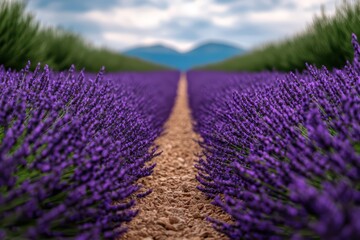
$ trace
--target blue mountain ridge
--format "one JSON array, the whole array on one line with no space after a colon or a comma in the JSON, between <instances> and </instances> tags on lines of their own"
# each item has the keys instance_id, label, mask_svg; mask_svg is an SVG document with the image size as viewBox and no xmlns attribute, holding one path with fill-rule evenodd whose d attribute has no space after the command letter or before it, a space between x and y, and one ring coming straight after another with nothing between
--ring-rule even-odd
<instances>
[{"instance_id":1,"label":"blue mountain ridge","mask_svg":"<svg viewBox=\"0 0 360 240\"><path fill-rule=\"evenodd\" d=\"M221 61L244 53L245 51L244 49L227 44L223 43L210 42L208 43L202 44L187 52L183 53L177 51L169 47L159 44L150 46L138 47L127 50L121 53L125 55L142 59L167 66L178 69L184 71L188 70L196 66L204 65Z\"/></svg>"}]
</instances>

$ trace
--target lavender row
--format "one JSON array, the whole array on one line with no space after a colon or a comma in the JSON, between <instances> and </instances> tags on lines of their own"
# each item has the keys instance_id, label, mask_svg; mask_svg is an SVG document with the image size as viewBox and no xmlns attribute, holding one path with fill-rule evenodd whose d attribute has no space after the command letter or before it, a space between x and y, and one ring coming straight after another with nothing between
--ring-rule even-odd
<instances>
[{"instance_id":1,"label":"lavender row","mask_svg":"<svg viewBox=\"0 0 360 240\"><path fill-rule=\"evenodd\" d=\"M190 104L195 122L194 128L202 137L203 156L197 162L199 187L205 194L214 199L213 203L222 208L233 220L227 223L214 219L209 219L217 230L224 233L232 239L360 239L360 60L360 48L355 35L353 41L355 57L353 63L349 63L343 68L330 71L325 68L319 69L309 65L306 72L288 74L273 72L251 73L227 73L195 71L188 73Z\"/></svg>"},{"instance_id":2,"label":"lavender row","mask_svg":"<svg viewBox=\"0 0 360 240\"><path fill-rule=\"evenodd\" d=\"M29 64L24 70L17 72L0 68L0 239L17 239L67 238L76 239L111 239L123 234L126 229L124 224L132 219L137 213L133 208L137 198L145 197L151 190L145 189L137 182L140 178L150 175L155 166L147 163L158 154L153 140L162 133L164 121L168 118L174 102L179 74L178 72L127 73L105 74L102 70L97 76L75 71L73 67L67 72L55 73L46 66L42 71L38 65L34 72L29 72Z\"/></svg>"}]
</instances>

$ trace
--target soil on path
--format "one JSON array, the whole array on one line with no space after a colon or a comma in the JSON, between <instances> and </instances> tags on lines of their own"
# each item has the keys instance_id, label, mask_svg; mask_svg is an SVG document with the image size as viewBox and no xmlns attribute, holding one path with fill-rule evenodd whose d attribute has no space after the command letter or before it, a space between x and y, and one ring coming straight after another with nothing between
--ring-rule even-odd
<instances>
[{"instance_id":1,"label":"soil on path","mask_svg":"<svg viewBox=\"0 0 360 240\"><path fill-rule=\"evenodd\" d=\"M192 129L190 112L187 101L186 78L182 76L179 84L177 100L172 113L165 126L166 131L165 134L157 139L156 144L160 146L161 155L155 159L157 165L152 176L146 178L141 182L148 188L152 188L153 192L145 198L139 200L137 206L140 210L138 216L130 222L128 233L122 239L136 239L157 240L170 239L174 240L187 239L197 240L206 239L226 239L225 236L221 235L212 228L210 223L205 220L206 216L210 216L219 219L226 219L221 210L210 204L210 201L195 187L199 184L195 178L196 172L194 165L195 155L201 152L200 146L193 139L199 139Z\"/></svg>"}]
</instances>

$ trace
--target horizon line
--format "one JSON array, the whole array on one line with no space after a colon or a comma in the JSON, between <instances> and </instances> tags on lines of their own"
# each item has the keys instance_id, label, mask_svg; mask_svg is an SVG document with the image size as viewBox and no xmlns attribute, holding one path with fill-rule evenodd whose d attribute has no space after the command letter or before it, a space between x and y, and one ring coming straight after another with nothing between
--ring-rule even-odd
<instances>
[{"instance_id":1,"label":"horizon line","mask_svg":"<svg viewBox=\"0 0 360 240\"><path fill-rule=\"evenodd\" d=\"M185 49L182 49L175 46L169 43L165 43L160 41L159 42L139 44L119 50L121 54L122 53L135 49L139 48L143 48L157 46L162 46L173 50L179 53L186 53L191 51L204 45L213 43L218 44L228 45L242 50L247 50L249 49L245 47L233 42L221 40L209 39L211 40L207 40L201 41L192 45L192 46Z\"/></svg>"}]
</instances>

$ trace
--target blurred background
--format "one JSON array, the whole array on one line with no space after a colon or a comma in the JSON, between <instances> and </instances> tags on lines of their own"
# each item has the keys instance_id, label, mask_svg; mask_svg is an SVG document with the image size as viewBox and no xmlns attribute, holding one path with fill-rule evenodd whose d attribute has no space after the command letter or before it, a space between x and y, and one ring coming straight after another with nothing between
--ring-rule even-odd
<instances>
[{"instance_id":1,"label":"blurred background","mask_svg":"<svg viewBox=\"0 0 360 240\"><path fill-rule=\"evenodd\" d=\"M0 19L2 23L0 27L0 62L6 66L17 68L24 65L28 59L48 63L56 69L65 69L72 63L94 72L103 64L110 70L141 70L162 69L168 67L185 71L200 66L215 70L252 71L267 69L287 70L303 68L305 62L335 66L343 64L352 54L350 41L352 32L359 33L359 1L355 0L254 0L250 1L234 0L119 0L98 1L64 0L60 1L42 0L14 1L2 0ZM20 27L34 30L29 34L21 37L22 41L28 40L35 43L29 47L20 42L18 47L9 53L4 46L15 40L3 39L5 35L17 36L14 31ZM321 60L340 47L342 52L339 60L328 63ZM23 51L24 59L7 60L2 56L15 54ZM320 50L311 53L310 49L321 42ZM217 64L213 64L230 58L233 59ZM30 50L38 53L29 54ZM32 19L21 22L25 18Z\"/></svg>"}]
</instances>

